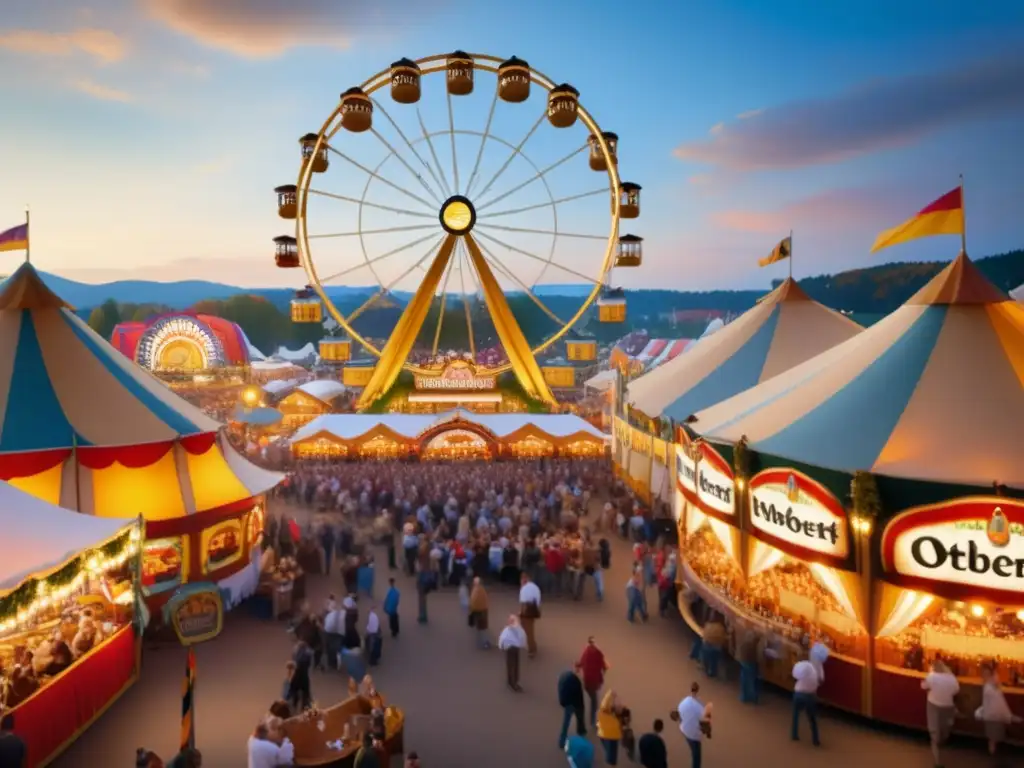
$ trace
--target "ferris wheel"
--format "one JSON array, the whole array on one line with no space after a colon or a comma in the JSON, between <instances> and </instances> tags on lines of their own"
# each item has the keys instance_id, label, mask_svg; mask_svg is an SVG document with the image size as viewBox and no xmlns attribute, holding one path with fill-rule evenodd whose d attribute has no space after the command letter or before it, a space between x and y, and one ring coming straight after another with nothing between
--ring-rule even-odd
<instances>
[{"instance_id":1,"label":"ferris wheel","mask_svg":"<svg viewBox=\"0 0 1024 768\"><path fill-rule=\"evenodd\" d=\"M443 325L457 317L464 323L470 356L496 374L512 369L529 396L552 400L535 357L563 338L596 302L601 322L623 322L626 312L624 293L613 284L613 269L641 265L642 238L619 234L620 220L638 217L640 186L619 180L617 135L603 130L582 104L579 92L569 84L558 84L522 60L458 52L399 61L345 92L318 132L302 136L299 183L276 188L280 218L296 220L295 234L275 238L277 266L305 269L307 286L296 294L292 316L297 322L321 322L323 308L349 337L379 359L362 398L368 402L388 390L403 369L424 375L440 351ZM356 322L375 307L402 305L401 318L383 342ZM523 296L546 326L529 344L506 296ZM572 283L579 306L552 308L541 285ZM345 287L370 285L370 297L345 305ZM475 338L483 313L493 325L493 338Z\"/></svg>"}]
</instances>

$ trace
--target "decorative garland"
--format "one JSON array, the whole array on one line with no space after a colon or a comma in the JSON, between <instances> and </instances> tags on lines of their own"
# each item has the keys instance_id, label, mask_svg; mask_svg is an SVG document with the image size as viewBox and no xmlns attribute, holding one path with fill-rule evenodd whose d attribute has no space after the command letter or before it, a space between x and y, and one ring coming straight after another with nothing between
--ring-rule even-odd
<instances>
[{"instance_id":1,"label":"decorative garland","mask_svg":"<svg viewBox=\"0 0 1024 768\"><path fill-rule=\"evenodd\" d=\"M74 581L80 572L86 568L88 562L95 556L103 560L112 560L122 556L131 541L131 529L100 547L84 551L44 578L31 578L9 593L0 597L0 622L15 619L20 612L28 610L39 599L41 592L46 593L66 587Z\"/></svg>"},{"instance_id":2,"label":"decorative garland","mask_svg":"<svg viewBox=\"0 0 1024 768\"><path fill-rule=\"evenodd\" d=\"M875 521L881 512L881 503L876 481L873 475L866 471L856 471L851 481L851 498L854 511L864 519Z\"/></svg>"}]
</instances>

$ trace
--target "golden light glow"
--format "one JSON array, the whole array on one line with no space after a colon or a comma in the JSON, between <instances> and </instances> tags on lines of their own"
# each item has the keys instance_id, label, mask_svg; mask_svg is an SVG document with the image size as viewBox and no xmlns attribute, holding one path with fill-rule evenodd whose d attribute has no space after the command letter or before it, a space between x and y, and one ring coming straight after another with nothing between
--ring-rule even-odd
<instances>
[{"instance_id":1,"label":"golden light glow","mask_svg":"<svg viewBox=\"0 0 1024 768\"><path fill-rule=\"evenodd\" d=\"M973 604L970 609L971 615L977 618L982 618L985 614L985 607L979 604Z\"/></svg>"},{"instance_id":2,"label":"golden light glow","mask_svg":"<svg viewBox=\"0 0 1024 768\"><path fill-rule=\"evenodd\" d=\"M453 232L463 232L468 230L472 222L472 212L469 206L465 203L459 200L455 200L448 203L445 207L442 213L442 218L446 227Z\"/></svg>"}]
</instances>

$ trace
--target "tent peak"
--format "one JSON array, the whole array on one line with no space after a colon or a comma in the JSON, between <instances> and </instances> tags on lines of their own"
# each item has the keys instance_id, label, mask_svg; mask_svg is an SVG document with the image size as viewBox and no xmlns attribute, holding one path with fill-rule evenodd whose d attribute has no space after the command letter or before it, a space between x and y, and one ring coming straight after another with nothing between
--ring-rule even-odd
<instances>
[{"instance_id":1,"label":"tent peak","mask_svg":"<svg viewBox=\"0 0 1024 768\"><path fill-rule=\"evenodd\" d=\"M73 309L48 287L34 267L28 262L24 262L4 283L0 289L0 311L7 310L56 309L66 308Z\"/></svg>"},{"instance_id":2,"label":"tent peak","mask_svg":"<svg viewBox=\"0 0 1024 768\"><path fill-rule=\"evenodd\" d=\"M908 305L928 306L955 305L979 305L1000 303L1008 300L1008 296L989 281L968 256L962 250L957 257L912 297L907 301Z\"/></svg>"}]
</instances>

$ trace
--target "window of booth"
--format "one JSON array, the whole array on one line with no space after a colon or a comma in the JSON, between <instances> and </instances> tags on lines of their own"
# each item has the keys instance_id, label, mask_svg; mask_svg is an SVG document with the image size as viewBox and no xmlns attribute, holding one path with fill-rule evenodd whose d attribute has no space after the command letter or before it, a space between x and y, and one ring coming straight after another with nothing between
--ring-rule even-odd
<instances>
[{"instance_id":1,"label":"window of booth","mask_svg":"<svg viewBox=\"0 0 1024 768\"><path fill-rule=\"evenodd\" d=\"M731 600L743 592L743 574L739 562L738 531L724 522L706 515L690 502L685 505L683 524L686 534L683 549L683 560L687 567L704 586L713 590L723 598Z\"/></svg>"},{"instance_id":2,"label":"window of booth","mask_svg":"<svg viewBox=\"0 0 1024 768\"><path fill-rule=\"evenodd\" d=\"M294 445L294 450L297 458L301 460L333 460L347 457L349 452L346 445L335 440L321 437L314 440L308 440Z\"/></svg>"},{"instance_id":3,"label":"window of booth","mask_svg":"<svg viewBox=\"0 0 1024 768\"><path fill-rule=\"evenodd\" d=\"M487 442L479 435L472 431L461 429L451 429L434 436L424 447L421 458L428 460L465 460L489 458L491 453Z\"/></svg>"},{"instance_id":4,"label":"window of booth","mask_svg":"<svg viewBox=\"0 0 1024 768\"><path fill-rule=\"evenodd\" d=\"M408 451L407 447L394 440L382 435L378 435L363 443L359 448L359 455L361 458L376 459L394 459L405 455Z\"/></svg>"},{"instance_id":5,"label":"window of booth","mask_svg":"<svg viewBox=\"0 0 1024 768\"><path fill-rule=\"evenodd\" d=\"M21 607L13 617L0 620L0 713L15 708L58 677L74 664L88 655L132 621L134 610L131 561L137 551L134 540L126 537L90 554L84 554L39 581L31 580L2 596L0 600L18 599Z\"/></svg>"},{"instance_id":6,"label":"window of booth","mask_svg":"<svg viewBox=\"0 0 1024 768\"><path fill-rule=\"evenodd\" d=\"M142 552L142 573L141 582L144 595L149 596L173 590L188 580L189 553L188 548L188 537L178 536L148 540L143 543Z\"/></svg>"},{"instance_id":7,"label":"window of booth","mask_svg":"<svg viewBox=\"0 0 1024 768\"><path fill-rule=\"evenodd\" d=\"M241 519L231 519L214 525L202 531L201 537L202 566L204 574L208 574L237 562L244 555L244 543Z\"/></svg>"},{"instance_id":8,"label":"window of booth","mask_svg":"<svg viewBox=\"0 0 1024 768\"><path fill-rule=\"evenodd\" d=\"M509 449L512 454L518 458L536 458L552 456L554 453L554 447L552 443L546 440L531 436L510 444Z\"/></svg>"}]
</instances>

